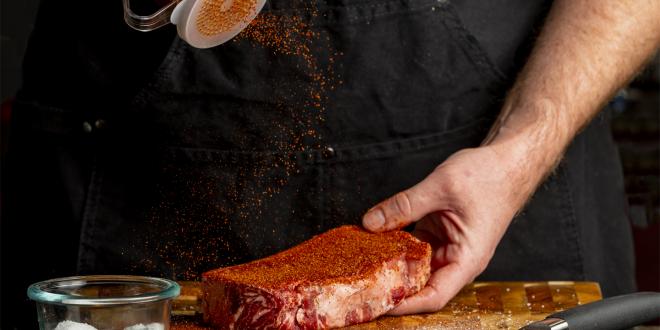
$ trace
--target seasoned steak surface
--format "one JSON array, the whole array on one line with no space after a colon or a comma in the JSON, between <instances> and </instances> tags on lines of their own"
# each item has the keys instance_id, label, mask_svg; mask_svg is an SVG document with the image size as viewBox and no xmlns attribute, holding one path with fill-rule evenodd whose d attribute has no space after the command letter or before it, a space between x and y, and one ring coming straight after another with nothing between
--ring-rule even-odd
<instances>
[{"instance_id":1,"label":"seasoned steak surface","mask_svg":"<svg viewBox=\"0 0 660 330\"><path fill-rule=\"evenodd\" d=\"M203 274L204 312L206 321L218 329L319 329L339 327L371 320L392 309L406 297L418 292L426 283L430 275L431 250L429 245L418 240L406 232L396 231L379 234L370 233L355 226L343 226L317 236L292 248L266 258L240 265L213 270Z\"/></svg>"}]
</instances>

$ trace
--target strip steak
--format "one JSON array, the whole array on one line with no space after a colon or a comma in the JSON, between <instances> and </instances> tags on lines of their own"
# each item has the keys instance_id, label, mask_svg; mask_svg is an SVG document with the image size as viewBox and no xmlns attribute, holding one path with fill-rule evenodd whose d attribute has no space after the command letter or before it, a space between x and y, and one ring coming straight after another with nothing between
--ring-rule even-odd
<instances>
[{"instance_id":1,"label":"strip steak","mask_svg":"<svg viewBox=\"0 0 660 330\"><path fill-rule=\"evenodd\" d=\"M372 320L392 309L406 297L418 292L426 283L430 275L431 247L403 231L395 231L379 234L370 233L356 226L344 226L329 231L289 249L269 257L244 264L213 270L203 274L203 309L205 321L215 328L224 329L324 329L344 326Z\"/></svg>"}]
</instances>

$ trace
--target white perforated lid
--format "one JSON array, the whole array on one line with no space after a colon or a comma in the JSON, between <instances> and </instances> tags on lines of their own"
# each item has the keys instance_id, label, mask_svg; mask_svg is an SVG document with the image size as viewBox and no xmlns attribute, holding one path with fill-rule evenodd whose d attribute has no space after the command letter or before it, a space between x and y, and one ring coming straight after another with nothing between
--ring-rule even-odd
<instances>
[{"instance_id":1,"label":"white perforated lid","mask_svg":"<svg viewBox=\"0 0 660 330\"><path fill-rule=\"evenodd\" d=\"M250 22L254 19L264 6L266 0L183 0L176 7L172 13L170 20L173 24L177 25L178 33L180 37L191 45L198 48L208 48L220 45L231 39L248 26Z\"/></svg>"}]
</instances>

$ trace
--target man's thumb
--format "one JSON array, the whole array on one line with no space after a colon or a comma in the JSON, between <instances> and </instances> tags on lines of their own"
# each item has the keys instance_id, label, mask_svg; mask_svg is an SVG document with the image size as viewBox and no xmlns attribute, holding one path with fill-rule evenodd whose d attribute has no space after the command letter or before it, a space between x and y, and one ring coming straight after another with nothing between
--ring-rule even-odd
<instances>
[{"instance_id":1,"label":"man's thumb","mask_svg":"<svg viewBox=\"0 0 660 330\"><path fill-rule=\"evenodd\" d=\"M399 193L391 197L372 208L363 216L363 226L368 230L374 232L379 232L399 229L407 225L420 219L430 212L434 210L434 204L430 198L425 186L425 180L417 185L409 189Z\"/></svg>"}]
</instances>

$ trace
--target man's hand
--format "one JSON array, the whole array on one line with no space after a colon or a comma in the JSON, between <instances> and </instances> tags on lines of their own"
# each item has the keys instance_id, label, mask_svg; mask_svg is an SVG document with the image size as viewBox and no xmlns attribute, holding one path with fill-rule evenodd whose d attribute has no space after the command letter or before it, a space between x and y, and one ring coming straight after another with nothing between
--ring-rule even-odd
<instances>
[{"instance_id":1,"label":"man's hand","mask_svg":"<svg viewBox=\"0 0 660 330\"><path fill-rule=\"evenodd\" d=\"M375 206L364 216L363 225L371 231L393 230L416 221L415 234L433 245L432 268L434 272L427 286L415 296L407 299L391 313L402 314L435 311L441 308L467 283L484 270L509 223L547 173L551 171L572 139L593 117L616 90L629 80L657 48L660 43L660 0L556 0L528 61L507 98L499 117L482 147L460 151L452 156L419 184Z\"/></svg>"},{"instance_id":2,"label":"man's hand","mask_svg":"<svg viewBox=\"0 0 660 330\"><path fill-rule=\"evenodd\" d=\"M513 159L509 155L496 153L491 147L482 147L474 149L466 149L456 153L439 166L423 181L372 208L364 217L364 225L367 229L377 232L400 228L418 220L413 235L432 245L433 253L431 266L433 273L426 287L418 294L406 300L391 313L395 315L435 311L443 307L465 284L470 282L485 269L511 219L527 198L528 192L520 187L525 185L526 178L521 176L519 164L511 164Z\"/></svg>"}]
</instances>

